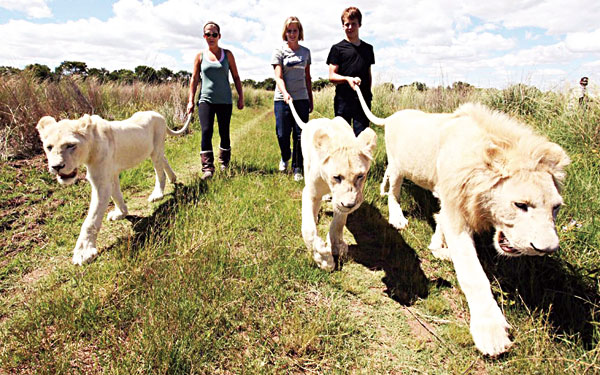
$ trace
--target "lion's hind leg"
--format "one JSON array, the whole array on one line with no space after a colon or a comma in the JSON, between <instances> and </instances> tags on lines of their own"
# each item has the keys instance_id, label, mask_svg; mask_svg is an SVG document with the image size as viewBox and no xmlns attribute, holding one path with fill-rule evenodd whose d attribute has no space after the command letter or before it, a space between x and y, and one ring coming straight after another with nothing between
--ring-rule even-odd
<instances>
[{"instance_id":1,"label":"lion's hind leg","mask_svg":"<svg viewBox=\"0 0 600 375\"><path fill-rule=\"evenodd\" d=\"M385 171L383 179L380 185L380 194L381 196L385 196L389 194L389 190L387 193L386 191L386 187L389 181L389 164Z\"/></svg>"},{"instance_id":2,"label":"lion's hind leg","mask_svg":"<svg viewBox=\"0 0 600 375\"><path fill-rule=\"evenodd\" d=\"M404 228L409 224L403 213L399 201L401 188L404 177L397 172L392 170L389 165L386 174L388 175L389 183L388 202L389 214L389 218L388 220L391 225L400 230Z\"/></svg>"},{"instance_id":3,"label":"lion's hind leg","mask_svg":"<svg viewBox=\"0 0 600 375\"><path fill-rule=\"evenodd\" d=\"M174 184L176 181L176 176L170 165L167 160L166 156L163 155L163 161L164 169L170 182Z\"/></svg>"},{"instance_id":4,"label":"lion's hind leg","mask_svg":"<svg viewBox=\"0 0 600 375\"><path fill-rule=\"evenodd\" d=\"M162 199L164 195L164 191L166 183L166 179L165 170L166 159L162 150L156 150L151 154L151 158L153 163L156 176L155 185L154 189L151 195L149 196L148 201L153 202ZM168 168L170 169L170 165Z\"/></svg>"},{"instance_id":5,"label":"lion's hind leg","mask_svg":"<svg viewBox=\"0 0 600 375\"><path fill-rule=\"evenodd\" d=\"M436 223L434 234L432 235L430 243L428 247L436 258L444 260L451 260L450 251L446 244L441 221L439 218L439 214L434 215Z\"/></svg>"},{"instance_id":6,"label":"lion's hind leg","mask_svg":"<svg viewBox=\"0 0 600 375\"><path fill-rule=\"evenodd\" d=\"M128 210L125 204L120 187L119 176L115 175L112 180L111 193L113 200L115 204L115 208L107 214L107 219L111 221L125 218L128 214Z\"/></svg>"}]
</instances>

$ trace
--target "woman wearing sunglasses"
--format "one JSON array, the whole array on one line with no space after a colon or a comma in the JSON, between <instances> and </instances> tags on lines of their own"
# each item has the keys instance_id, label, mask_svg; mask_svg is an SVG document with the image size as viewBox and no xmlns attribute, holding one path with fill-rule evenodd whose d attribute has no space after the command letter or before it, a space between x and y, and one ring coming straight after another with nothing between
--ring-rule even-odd
<instances>
[{"instance_id":1,"label":"woman wearing sunglasses","mask_svg":"<svg viewBox=\"0 0 600 375\"><path fill-rule=\"evenodd\" d=\"M295 121L290 110L289 103L290 98L293 99L294 106L302 120L307 122L313 107L313 102L310 70L311 56L309 49L298 44L303 38L303 30L302 25L297 17L292 16L285 19L282 35L283 43L274 50L271 62L274 68L276 85L274 97L274 110L276 121L276 132L281 153L281 160L279 164L279 170L283 172L287 170L288 164L291 156L294 176L295 181L302 181L303 159L300 140L301 136L301 130ZM293 135L293 153L290 149L290 135Z\"/></svg>"},{"instance_id":2,"label":"woman wearing sunglasses","mask_svg":"<svg viewBox=\"0 0 600 375\"><path fill-rule=\"evenodd\" d=\"M219 129L220 143L218 159L221 165L221 170L228 168L231 155L231 151L229 131L232 111L232 95L229 80L230 71L238 94L237 108L241 110L244 105L243 92L234 57L231 51L219 47L218 43L221 37L219 26L213 22L208 22L203 26L204 36L208 48L198 53L194 61L192 76L190 82L189 95L187 109L187 114L192 114L194 110L194 100L197 87L201 77L201 86L200 97L198 101L198 114L202 130L201 145L201 159L203 175L202 179L210 178L214 173L214 157L212 145L212 138L214 126L214 119L216 114Z\"/></svg>"}]
</instances>

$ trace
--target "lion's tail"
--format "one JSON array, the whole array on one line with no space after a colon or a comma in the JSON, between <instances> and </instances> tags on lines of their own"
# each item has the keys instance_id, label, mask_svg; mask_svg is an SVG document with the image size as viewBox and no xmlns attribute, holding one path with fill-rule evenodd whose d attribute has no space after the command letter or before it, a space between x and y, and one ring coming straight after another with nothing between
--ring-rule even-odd
<instances>
[{"instance_id":1,"label":"lion's tail","mask_svg":"<svg viewBox=\"0 0 600 375\"><path fill-rule=\"evenodd\" d=\"M184 134L187 130L192 119L192 114L189 114L185 123L183 127L180 129L176 131L175 131L171 129L167 126L166 127L168 134L172 136L178 136Z\"/></svg>"},{"instance_id":2,"label":"lion's tail","mask_svg":"<svg viewBox=\"0 0 600 375\"><path fill-rule=\"evenodd\" d=\"M384 126L385 122L385 119L380 118L376 116L371 112L366 103L363 96L359 86L355 85L354 89L356 91L362 108L369 121L379 126Z\"/></svg>"},{"instance_id":3,"label":"lion's tail","mask_svg":"<svg viewBox=\"0 0 600 375\"><path fill-rule=\"evenodd\" d=\"M291 99L290 98L289 105L293 116L300 129L304 129L304 126L307 124L303 122L297 113L295 108L293 104L293 100Z\"/></svg>"}]
</instances>

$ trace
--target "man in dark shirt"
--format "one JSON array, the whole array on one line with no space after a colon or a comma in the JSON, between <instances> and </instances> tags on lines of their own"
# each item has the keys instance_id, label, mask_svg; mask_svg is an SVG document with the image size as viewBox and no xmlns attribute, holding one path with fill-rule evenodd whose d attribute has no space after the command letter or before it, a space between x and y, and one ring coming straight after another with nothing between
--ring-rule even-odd
<instances>
[{"instance_id":1,"label":"man in dark shirt","mask_svg":"<svg viewBox=\"0 0 600 375\"><path fill-rule=\"evenodd\" d=\"M358 8L351 7L344 10L341 19L346 38L340 42L332 46L326 62L329 66L329 80L336 85L336 93L334 99L334 110L335 116L341 116L352 125L356 136L369 126L369 122L361 107L356 93L353 88L358 84L369 108L371 107L372 96L371 91L371 65L375 63L373 46L359 39L359 29L362 23L362 16Z\"/></svg>"}]
</instances>

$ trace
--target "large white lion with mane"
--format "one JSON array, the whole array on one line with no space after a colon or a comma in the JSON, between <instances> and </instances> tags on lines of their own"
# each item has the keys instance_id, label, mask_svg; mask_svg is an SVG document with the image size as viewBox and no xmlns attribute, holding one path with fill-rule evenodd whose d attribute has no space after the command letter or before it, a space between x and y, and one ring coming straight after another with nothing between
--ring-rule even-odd
<instances>
[{"instance_id":1,"label":"large white lion with mane","mask_svg":"<svg viewBox=\"0 0 600 375\"><path fill-rule=\"evenodd\" d=\"M89 262L97 256L96 239L111 196L116 206L107 216L108 220L124 219L128 212L120 189L119 172L133 167L149 157L152 159L156 175L155 189L147 200L154 201L162 199L165 186L165 172L171 182L175 182L176 178L164 154L166 134L173 135L183 134L187 130L190 118L182 129L175 131L168 128L162 115L152 111L136 113L128 119L121 121L107 121L96 115L85 115L79 119L56 121L52 116L44 116L39 120L37 127L48 161L49 171L56 176L59 183L65 185L75 183L78 167L84 163L87 168L87 178L90 182L92 195L88 214L83 223L74 251L72 262L78 265Z\"/></svg>"},{"instance_id":2,"label":"large white lion with mane","mask_svg":"<svg viewBox=\"0 0 600 375\"><path fill-rule=\"evenodd\" d=\"M507 331L510 327L492 295L489 282L478 259L472 236L474 232L494 230L494 246L501 255L512 256L553 254L559 247L559 239L555 227L555 218L563 201L558 189L565 176L564 168L570 163L569 158L560 146L533 132L530 127L506 115L479 104L463 104L452 114L430 114L415 110L400 111L385 119L376 118L368 109L357 89L365 113L374 124L385 125L385 136L388 164L381 190L389 183L388 200L390 224L399 229L405 228L408 223L402 212L398 199L403 178L408 178L416 184L433 192L440 200L441 210L435 217L437 225L429 247L438 258L452 259L460 286L467 299L471 315L470 330L476 346L484 354L495 356L506 351L511 344Z\"/></svg>"}]
</instances>

